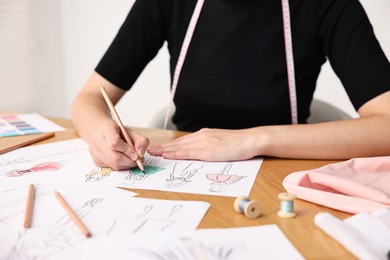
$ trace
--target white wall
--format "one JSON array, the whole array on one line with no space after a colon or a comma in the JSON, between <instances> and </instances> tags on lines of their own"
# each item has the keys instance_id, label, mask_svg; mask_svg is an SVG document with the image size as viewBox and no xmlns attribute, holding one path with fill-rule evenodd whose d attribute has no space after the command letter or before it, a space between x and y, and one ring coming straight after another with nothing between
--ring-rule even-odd
<instances>
[{"instance_id":1,"label":"white wall","mask_svg":"<svg viewBox=\"0 0 390 260\"><path fill-rule=\"evenodd\" d=\"M355 118L357 114L349 100L349 99L340 81L331 68L328 61L322 68L317 84L317 88L314 94L314 97L328 102L340 108ZM390 59L390 31L388 27L390 23L390 0L360 0L365 9L374 28L375 33L388 59Z\"/></svg>"},{"instance_id":2,"label":"white wall","mask_svg":"<svg viewBox=\"0 0 390 260\"><path fill-rule=\"evenodd\" d=\"M35 95L35 99L37 100L36 109L39 112L45 115L52 116L66 116L67 102L64 101L68 90L65 87L65 73L66 67L64 63L63 65L64 51L67 47L63 42L63 34L61 28L61 19L62 11L58 2L50 0L35 0L33 4L35 16L35 23L37 30L38 45L40 50L40 55L37 61L37 71L36 78L39 88Z\"/></svg>"},{"instance_id":3,"label":"white wall","mask_svg":"<svg viewBox=\"0 0 390 260\"><path fill-rule=\"evenodd\" d=\"M86 0L82 1L72 0L63 0L61 5L63 18L62 17L64 34L65 56L64 64L66 69L66 88L68 93L66 101L68 108L73 98L85 82L110 44L128 13L134 1L124 0L108 1L110 0ZM169 99L169 87L170 83L169 72L169 58L167 48L163 48L158 55L156 59L152 61L144 71L130 92L120 102L117 107L118 112L121 116L125 124L129 124L135 126L148 126L151 119L155 113L166 106Z\"/></svg>"},{"instance_id":4,"label":"white wall","mask_svg":"<svg viewBox=\"0 0 390 260\"><path fill-rule=\"evenodd\" d=\"M111 42L133 3L135 0L117 0L113 1L107 0L63 0L59 1L39 0L43 2L56 2L58 7L51 7L54 11L59 10L60 27L61 33L58 37L63 53L57 57L61 61L61 65L56 64L57 68L63 71L62 75L57 75L59 80L51 79L52 92L64 87L64 104L55 99L59 106L53 110L42 110L41 113L52 115L53 111L59 111L57 115L68 117L70 102L87 79ZM166 48L163 48L155 59L146 69L130 92L118 105L118 111L121 115L125 124L136 126L148 126L154 114L164 108L169 101L169 58ZM329 102L344 110L354 117L356 114L344 90L328 64L325 64L318 81L318 88L315 93L315 97ZM388 58L390 58L390 32L387 27L390 23L390 0L361 0L367 12L374 27L377 36ZM52 31L48 25L48 32Z\"/></svg>"}]
</instances>

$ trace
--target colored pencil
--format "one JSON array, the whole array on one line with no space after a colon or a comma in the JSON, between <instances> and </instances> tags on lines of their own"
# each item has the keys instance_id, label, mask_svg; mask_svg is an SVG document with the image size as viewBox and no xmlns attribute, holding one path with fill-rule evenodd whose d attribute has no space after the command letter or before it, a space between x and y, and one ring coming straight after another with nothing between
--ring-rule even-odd
<instances>
[{"instance_id":1,"label":"colored pencil","mask_svg":"<svg viewBox=\"0 0 390 260\"><path fill-rule=\"evenodd\" d=\"M106 92L104 87L101 87L101 92L106 103L110 110L111 114L118 125L127 143L133 145L133 144L121 120L112 102L108 96ZM137 164L140 169L145 173L144 170L144 166L142 162L139 157L138 157L136 161Z\"/></svg>"},{"instance_id":2,"label":"colored pencil","mask_svg":"<svg viewBox=\"0 0 390 260\"><path fill-rule=\"evenodd\" d=\"M30 183L29 188L27 202L26 207L24 223L24 227L27 228L31 227L32 214L34 201L35 193L35 187L32 183L31 185Z\"/></svg>"},{"instance_id":3,"label":"colored pencil","mask_svg":"<svg viewBox=\"0 0 390 260\"><path fill-rule=\"evenodd\" d=\"M87 237L91 237L91 233L89 231L76 214L72 209L61 195L59 192L55 191L55 195L57 199L58 199L60 203L64 208L71 218L79 228L83 234Z\"/></svg>"}]
</instances>

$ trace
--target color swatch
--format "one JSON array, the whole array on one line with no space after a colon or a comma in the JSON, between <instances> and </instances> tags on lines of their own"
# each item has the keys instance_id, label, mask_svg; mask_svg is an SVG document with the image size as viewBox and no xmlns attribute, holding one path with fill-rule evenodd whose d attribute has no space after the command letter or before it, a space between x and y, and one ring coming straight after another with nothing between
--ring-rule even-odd
<instances>
[{"instance_id":1,"label":"color swatch","mask_svg":"<svg viewBox=\"0 0 390 260\"><path fill-rule=\"evenodd\" d=\"M24 114L6 115L0 116L0 137L20 136L21 135L36 134L50 132L61 131L65 129L55 124L49 120L35 113L30 114Z\"/></svg>"}]
</instances>

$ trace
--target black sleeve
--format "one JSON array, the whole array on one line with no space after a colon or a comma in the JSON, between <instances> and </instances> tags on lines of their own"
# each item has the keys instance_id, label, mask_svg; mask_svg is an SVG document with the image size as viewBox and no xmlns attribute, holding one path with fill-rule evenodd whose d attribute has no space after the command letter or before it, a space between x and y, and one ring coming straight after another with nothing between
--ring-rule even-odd
<instances>
[{"instance_id":1,"label":"black sleeve","mask_svg":"<svg viewBox=\"0 0 390 260\"><path fill-rule=\"evenodd\" d=\"M145 67L156 55L164 42L165 34L163 27L163 19L160 7L157 0L136 0L127 17L113 41L95 69L95 71L115 85L125 90L129 90Z\"/></svg>"},{"instance_id":2,"label":"black sleeve","mask_svg":"<svg viewBox=\"0 0 390 260\"><path fill-rule=\"evenodd\" d=\"M318 16L318 37L322 43L323 49L329 60L332 67L344 86L356 110L357 110L365 103L378 95L390 90L390 64L382 50L379 43L375 37L373 29L363 8L358 0L324 0L319 2L323 5L317 10L321 10Z\"/></svg>"}]
</instances>

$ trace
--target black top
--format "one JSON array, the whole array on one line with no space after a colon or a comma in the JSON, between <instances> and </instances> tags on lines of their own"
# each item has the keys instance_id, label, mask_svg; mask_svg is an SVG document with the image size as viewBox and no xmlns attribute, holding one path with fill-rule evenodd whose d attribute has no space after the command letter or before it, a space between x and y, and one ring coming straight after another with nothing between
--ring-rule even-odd
<instances>
[{"instance_id":1,"label":"black top","mask_svg":"<svg viewBox=\"0 0 390 260\"><path fill-rule=\"evenodd\" d=\"M173 119L179 130L195 131L203 127L235 129L266 125L291 124L290 107L284 41L281 1L273 0L205 0L203 8L182 70L174 100L176 107L176 112ZM309 109L318 76L322 65L328 57L334 70L342 82L353 104L356 109L372 98L390 89L390 65L379 45L369 21L358 0L290 0L293 48L294 53L299 123L305 123L309 115ZM129 90L149 61L154 58L165 41L167 41L170 55L170 67L172 76L189 22L196 4L196 0L137 0L113 42L96 68L96 72L120 88Z\"/></svg>"}]
</instances>

